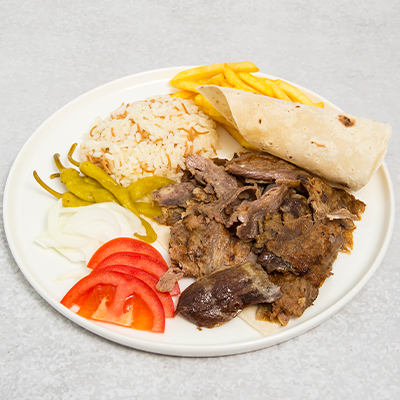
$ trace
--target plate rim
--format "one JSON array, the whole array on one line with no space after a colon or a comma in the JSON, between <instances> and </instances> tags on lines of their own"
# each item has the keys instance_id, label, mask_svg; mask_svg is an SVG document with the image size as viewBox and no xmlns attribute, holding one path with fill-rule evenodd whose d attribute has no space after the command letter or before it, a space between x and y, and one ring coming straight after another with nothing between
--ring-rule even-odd
<instances>
[{"instance_id":1,"label":"plate rim","mask_svg":"<svg viewBox=\"0 0 400 400\"><path fill-rule=\"evenodd\" d=\"M376 173L382 168L383 175L389 194L388 203L390 209L388 213L389 219L389 225L385 232L385 236L379 253L360 280L341 298L332 305L307 321L284 331L278 331L269 336L252 339L237 343L200 345L165 343L145 340L127 336L103 327L99 324L81 317L64 307L52 297L41 285L25 265L11 239L10 226L10 220L8 214L9 193L12 185L11 179L18 167L20 159L30 144L45 126L53 121L71 105L94 93L122 83L141 78L147 75L172 74L192 66L177 66L150 70L128 75L108 82L84 92L61 107L52 114L37 127L24 143L13 162L7 177L3 197L3 223L7 242L18 267L30 284L41 297L58 312L78 326L106 339L122 345L147 352L172 356L199 357L208 357L232 355L263 349L286 341L296 337L320 325L339 311L355 297L371 278L381 264L389 246L393 232L395 216L395 202L393 185L390 174L384 161ZM302 86L286 80L286 81L319 98L336 109L341 110L334 104L320 95ZM279 79L271 75L260 73L261 75Z\"/></svg>"}]
</instances>

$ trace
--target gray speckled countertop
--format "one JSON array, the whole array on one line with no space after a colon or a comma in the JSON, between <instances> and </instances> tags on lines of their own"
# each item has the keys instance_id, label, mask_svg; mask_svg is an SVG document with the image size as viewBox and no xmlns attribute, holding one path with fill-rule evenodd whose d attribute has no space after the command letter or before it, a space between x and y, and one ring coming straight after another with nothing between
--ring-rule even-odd
<instances>
[{"instance_id":1,"label":"gray speckled countertop","mask_svg":"<svg viewBox=\"0 0 400 400\"><path fill-rule=\"evenodd\" d=\"M81 94L104 83L135 73L158 68L228 61L251 60L264 72L295 82L320 94L350 113L390 123L393 129L386 160L396 193L400 190L399 129L400 5L394 1L321 2L317 1L191 1L152 0L144 1L10 1L0 0L0 108L1 112L0 185L3 194L7 176L14 160L22 146L39 125L61 107ZM211 358L186 358L157 355L131 349L96 336L71 322L56 311L37 294L20 271L8 247L5 232L1 228L0 269L0 399L254 399L263 398L286 399L400 399L400 317L399 228L396 224L390 245L378 270L353 300L325 323L298 337L270 348L239 355Z\"/></svg>"}]
</instances>

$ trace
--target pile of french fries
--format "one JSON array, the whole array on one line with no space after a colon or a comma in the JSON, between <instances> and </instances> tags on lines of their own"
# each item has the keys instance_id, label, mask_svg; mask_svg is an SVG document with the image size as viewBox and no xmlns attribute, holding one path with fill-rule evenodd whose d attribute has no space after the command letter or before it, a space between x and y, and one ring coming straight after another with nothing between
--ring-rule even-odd
<instances>
[{"instance_id":1,"label":"pile of french fries","mask_svg":"<svg viewBox=\"0 0 400 400\"><path fill-rule=\"evenodd\" d=\"M280 79L274 80L251 74L258 72L259 68L251 62L245 61L246 62L226 63L213 64L194 68L180 72L170 81L170 85L179 90L170 96L179 97L185 99L193 99L198 106L202 108L204 112L217 122L221 124L243 147L254 150L254 147L249 144L221 113L219 113L205 97L198 91L198 87L204 85L213 85L232 88L255 93L287 101L324 108L324 102L315 103L310 100L304 93L294 86Z\"/></svg>"}]
</instances>

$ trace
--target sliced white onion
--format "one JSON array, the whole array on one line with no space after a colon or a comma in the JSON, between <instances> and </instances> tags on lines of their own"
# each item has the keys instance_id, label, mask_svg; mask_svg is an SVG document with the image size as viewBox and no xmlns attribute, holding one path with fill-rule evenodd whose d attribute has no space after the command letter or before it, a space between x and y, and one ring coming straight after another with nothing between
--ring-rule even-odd
<instances>
[{"instance_id":1,"label":"sliced white onion","mask_svg":"<svg viewBox=\"0 0 400 400\"><path fill-rule=\"evenodd\" d=\"M60 199L51 208L49 212L46 231L36 238L37 243L46 248L52 247L74 262L79 262L83 261L87 263L93 254L101 245L107 241L120 236L127 236L131 237L136 233L144 236L146 232L142 225L140 219L128 210L114 203L100 203L82 207L63 207Z\"/></svg>"}]
</instances>

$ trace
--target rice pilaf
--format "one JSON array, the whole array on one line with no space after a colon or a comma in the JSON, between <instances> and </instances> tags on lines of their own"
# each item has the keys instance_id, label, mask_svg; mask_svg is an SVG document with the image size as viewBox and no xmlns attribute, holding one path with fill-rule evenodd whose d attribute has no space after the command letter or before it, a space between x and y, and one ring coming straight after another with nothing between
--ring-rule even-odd
<instances>
[{"instance_id":1,"label":"rice pilaf","mask_svg":"<svg viewBox=\"0 0 400 400\"><path fill-rule=\"evenodd\" d=\"M93 127L89 133L84 134L84 140L81 144L81 157L100 166L122 185L127 186L142 177L156 175L163 176L179 181L185 168L185 156L192 154L198 154L208 157L214 157L219 146L215 122L207 115L191 100L186 100L165 95L154 97L128 104L123 104L106 118L96 118Z\"/></svg>"}]
</instances>

